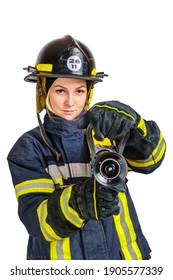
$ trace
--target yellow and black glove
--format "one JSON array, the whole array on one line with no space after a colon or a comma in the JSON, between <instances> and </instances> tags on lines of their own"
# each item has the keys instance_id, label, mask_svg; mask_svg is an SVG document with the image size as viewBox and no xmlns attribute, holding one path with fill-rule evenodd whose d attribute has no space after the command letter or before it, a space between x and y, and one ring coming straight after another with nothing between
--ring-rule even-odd
<instances>
[{"instance_id":1,"label":"yellow and black glove","mask_svg":"<svg viewBox=\"0 0 173 280\"><path fill-rule=\"evenodd\" d=\"M124 181L118 183L114 186L109 188L101 185L93 178L90 178L85 181L76 183L77 184L57 188L50 196L48 200L47 210L48 214L47 218L47 222L54 230L58 235L62 237L73 236L83 225L87 221L91 219L94 220L98 220L113 215L119 214L119 204L118 191L125 192L126 188L126 185Z\"/></svg>"},{"instance_id":2,"label":"yellow and black glove","mask_svg":"<svg viewBox=\"0 0 173 280\"><path fill-rule=\"evenodd\" d=\"M70 202L69 200L71 206L79 215L81 219L87 220L91 219L96 220L104 218L110 216L114 214L115 215L119 214L119 208L118 204L119 200L118 195L118 189L125 191L126 187L124 182L122 182L118 183L124 186L118 186L118 184L112 187L107 187L103 186L97 182L94 178L90 178L83 182L78 182L73 188L73 190L71 195Z\"/></svg>"},{"instance_id":3,"label":"yellow and black glove","mask_svg":"<svg viewBox=\"0 0 173 280\"><path fill-rule=\"evenodd\" d=\"M78 128L85 129L90 123L95 133L94 137L96 140L101 141L107 137L112 140L116 140L119 141L129 132L131 128L136 127L140 119L140 117L133 108L129 106L118 101L108 101L106 102L101 102L94 105L78 122Z\"/></svg>"}]
</instances>

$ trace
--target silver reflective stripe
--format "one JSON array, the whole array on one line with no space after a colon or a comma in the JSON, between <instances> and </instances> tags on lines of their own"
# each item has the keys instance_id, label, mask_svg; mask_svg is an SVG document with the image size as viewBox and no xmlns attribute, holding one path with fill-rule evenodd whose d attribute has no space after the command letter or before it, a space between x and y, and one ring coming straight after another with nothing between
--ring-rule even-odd
<instances>
[{"instance_id":1,"label":"silver reflective stripe","mask_svg":"<svg viewBox=\"0 0 173 280\"><path fill-rule=\"evenodd\" d=\"M70 238L68 237L66 237L61 240L54 241L50 243L50 256L51 260L71 260L71 256L70 243Z\"/></svg>"},{"instance_id":2,"label":"silver reflective stripe","mask_svg":"<svg viewBox=\"0 0 173 280\"><path fill-rule=\"evenodd\" d=\"M91 175L90 168L90 164L88 163L89 164L85 163L71 163L69 164L71 172L71 173L73 177L90 177Z\"/></svg>"},{"instance_id":3,"label":"silver reflective stripe","mask_svg":"<svg viewBox=\"0 0 173 280\"><path fill-rule=\"evenodd\" d=\"M136 260L137 258L137 256L132 246L132 242L133 242L131 238L131 236L129 230L129 229L126 222L125 217L124 209L122 204L121 199L119 199L120 213L120 217L121 225L122 227L126 238L128 251L129 251L131 255L133 260Z\"/></svg>"},{"instance_id":4,"label":"silver reflective stripe","mask_svg":"<svg viewBox=\"0 0 173 280\"><path fill-rule=\"evenodd\" d=\"M71 164L66 164L62 166L53 165L49 165L47 169L46 167L46 170L55 181L56 178L60 178L67 179L72 176L73 178L76 177L90 177L91 175L90 168L90 164L88 163L69 163ZM70 167L70 171L69 173L69 169Z\"/></svg>"},{"instance_id":5,"label":"silver reflective stripe","mask_svg":"<svg viewBox=\"0 0 173 280\"><path fill-rule=\"evenodd\" d=\"M16 185L15 188L16 196L17 198L21 195L34 192L46 192L51 193L55 189L53 181L49 179L35 179L33 180L29 180Z\"/></svg>"},{"instance_id":6,"label":"silver reflective stripe","mask_svg":"<svg viewBox=\"0 0 173 280\"><path fill-rule=\"evenodd\" d=\"M64 260L64 256L62 248L63 242L64 241L59 240L61 241L57 241L56 248L57 248L58 260Z\"/></svg>"}]
</instances>

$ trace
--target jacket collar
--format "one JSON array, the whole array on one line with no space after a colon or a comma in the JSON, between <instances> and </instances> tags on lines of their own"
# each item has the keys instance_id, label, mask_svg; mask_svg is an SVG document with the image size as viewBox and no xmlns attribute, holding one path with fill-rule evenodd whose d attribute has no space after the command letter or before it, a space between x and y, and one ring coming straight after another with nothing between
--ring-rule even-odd
<instances>
[{"instance_id":1,"label":"jacket collar","mask_svg":"<svg viewBox=\"0 0 173 280\"><path fill-rule=\"evenodd\" d=\"M79 118L84 114L86 113L82 113L80 114L78 119L74 120L67 120L59 116L52 113L51 113L50 117L46 112L46 115L44 117L44 127L46 131L50 133L57 134L65 136L70 135L68 134L78 133L82 132L82 130L77 128L77 123Z\"/></svg>"}]
</instances>

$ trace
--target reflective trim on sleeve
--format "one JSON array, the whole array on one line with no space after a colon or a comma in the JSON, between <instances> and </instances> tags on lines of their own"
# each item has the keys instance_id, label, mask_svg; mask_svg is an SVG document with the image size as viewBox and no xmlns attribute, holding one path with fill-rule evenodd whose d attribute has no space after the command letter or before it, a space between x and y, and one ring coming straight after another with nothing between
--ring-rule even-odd
<instances>
[{"instance_id":1,"label":"reflective trim on sleeve","mask_svg":"<svg viewBox=\"0 0 173 280\"><path fill-rule=\"evenodd\" d=\"M141 117L139 122L137 126L138 129L142 131L144 137L145 136L147 135L147 131L144 119Z\"/></svg>"},{"instance_id":2,"label":"reflective trim on sleeve","mask_svg":"<svg viewBox=\"0 0 173 280\"><path fill-rule=\"evenodd\" d=\"M127 260L140 260L142 259L142 255L140 250L136 241L136 235L130 215L128 207L127 199L125 193L119 193L119 198L120 214L118 215L113 215L115 227L117 232L124 257Z\"/></svg>"},{"instance_id":3,"label":"reflective trim on sleeve","mask_svg":"<svg viewBox=\"0 0 173 280\"><path fill-rule=\"evenodd\" d=\"M55 233L55 232L50 225L46 222L47 216L47 200L44 200L39 206L37 209L37 213L40 225L41 230L44 237L47 241L60 240L62 240L62 238Z\"/></svg>"},{"instance_id":4,"label":"reflective trim on sleeve","mask_svg":"<svg viewBox=\"0 0 173 280\"><path fill-rule=\"evenodd\" d=\"M63 179L67 179L70 177L77 177L75 178L82 177L89 177L91 176L90 165L89 163L70 163L62 166L58 166L54 164L53 165L49 165L47 169L46 167L46 171L50 174L52 178L57 178L62 177ZM69 167L70 169L71 175L69 172Z\"/></svg>"},{"instance_id":5,"label":"reflective trim on sleeve","mask_svg":"<svg viewBox=\"0 0 173 280\"><path fill-rule=\"evenodd\" d=\"M155 164L159 162L162 158L165 152L166 148L166 144L163 138L162 133L160 133L160 139L158 144L148 159L142 160L135 160L135 161L127 159L126 157L126 159L129 164L134 167L147 167Z\"/></svg>"},{"instance_id":6,"label":"reflective trim on sleeve","mask_svg":"<svg viewBox=\"0 0 173 280\"><path fill-rule=\"evenodd\" d=\"M43 179L39 178L41 179L28 180L16 185L15 188L16 196L18 200L19 196L30 193L35 193L37 192L42 193L40 192L47 193L51 193L53 192L55 188L54 185L53 180L44 178Z\"/></svg>"},{"instance_id":7,"label":"reflective trim on sleeve","mask_svg":"<svg viewBox=\"0 0 173 280\"><path fill-rule=\"evenodd\" d=\"M69 206L69 201L71 196L72 188L71 186L67 186L63 191L60 198L60 204L61 210L64 216L70 223L79 228L81 228L83 224L84 220L80 218L78 214L74 209Z\"/></svg>"},{"instance_id":8,"label":"reflective trim on sleeve","mask_svg":"<svg viewBox=\"0 0 173 280\"><path fill-rule=\"evenodd\" d=\"M71 260L70 243L70 239L71 238L67 237L60 240L51 242L50 245L50 259L53 260Z\"/></svg>"}]
</instances>

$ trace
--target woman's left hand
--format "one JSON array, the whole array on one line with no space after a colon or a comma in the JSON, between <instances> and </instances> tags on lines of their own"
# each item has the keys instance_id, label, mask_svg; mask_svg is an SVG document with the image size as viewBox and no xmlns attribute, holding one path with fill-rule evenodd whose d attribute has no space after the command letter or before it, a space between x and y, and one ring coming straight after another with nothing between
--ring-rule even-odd
<instances>
[{"instance_id":1,"label":"woman's left hand","mask_svg":"<svg viewBox=\"0 0 173 280\"><path fill-rule=\"evenodd\" d=\"M120 141L130 130L133 127L137 127L140 117L133 108L129 106L118 101L109 101L105 102L101 102L94 105L78 122L78 128L85 129L90 123L95 133L94 137L96 140L101 141L107 137L112 140L116 140Z\"/></svg>"}]
</instances>

